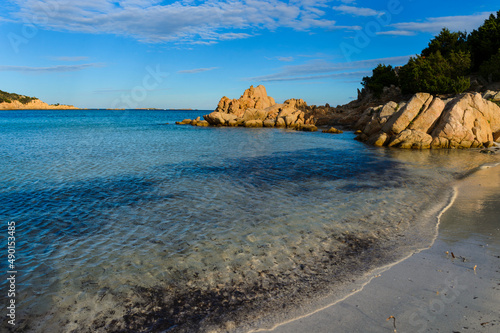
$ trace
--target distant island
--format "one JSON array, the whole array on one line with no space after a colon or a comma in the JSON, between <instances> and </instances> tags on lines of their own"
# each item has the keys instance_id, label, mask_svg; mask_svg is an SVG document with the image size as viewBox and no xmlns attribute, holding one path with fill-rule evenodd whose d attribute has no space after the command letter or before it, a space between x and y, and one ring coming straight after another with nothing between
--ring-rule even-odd
<instances>
[{"instance_id":1,"label":"distant island","mask_svg":"<svg viewBox=\"0 0 500 333\"><path fill-rule=\"evenodd\" d=\"M31 97L14 93L10 93L0 90L0 110L31 110L35 109L54 110L60 110L79 109L76 107L71 105L53 104L48 104L42 101L35 97Z\"/></svg>"}]
</instances>

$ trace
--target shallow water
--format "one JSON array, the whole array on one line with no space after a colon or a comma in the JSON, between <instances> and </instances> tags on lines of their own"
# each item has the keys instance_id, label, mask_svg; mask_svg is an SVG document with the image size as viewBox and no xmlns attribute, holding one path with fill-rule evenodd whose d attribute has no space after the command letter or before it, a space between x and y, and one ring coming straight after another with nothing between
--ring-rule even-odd
<instances>
[{"instance_id":1,"label":"shallow water","mask_svg":"<svg viewBox=\"0 0 500 333\"><path fill-rule=\"evenodd\" d=\"M10 111L0 113L0 216L3 222L16 221L18 308L18 331L203 331L219 327L235 331L267 316L278 308L292 308L356 274L398 258L415 249L427 245L435 232L433 214L446 203L453 180L478 166L499 159L472 151L404 151L371 148L353 140L354 134L332 135L272 129L208 128L171 125L175 121L198 116L208 112L124 111ZM6 262L2 260L1 271L7 271Z\"/></svg>"}]
</instances>

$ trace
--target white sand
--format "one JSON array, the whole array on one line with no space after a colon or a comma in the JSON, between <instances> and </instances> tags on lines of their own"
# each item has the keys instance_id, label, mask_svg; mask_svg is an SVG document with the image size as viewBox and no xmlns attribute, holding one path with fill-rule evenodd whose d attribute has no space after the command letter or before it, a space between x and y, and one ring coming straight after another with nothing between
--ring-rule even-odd
<instances>
[{"instance_id":1,"label":"white sand","mask_svg":"<svg viewBox=\"0 0 500 333\"><path fill-rule=\"evenodd\" d=\"M397 264L374 278L360 291L343 300L310 315L283 324L265 332L285 333L362 332L394 332L393 320L386 321L391 315L396 318L396 332L500 332L500 167L481 170L457 185L457 195L454 202L442 216L438 236L431 248L422 251Z\"/></svg>"}]
</instances>

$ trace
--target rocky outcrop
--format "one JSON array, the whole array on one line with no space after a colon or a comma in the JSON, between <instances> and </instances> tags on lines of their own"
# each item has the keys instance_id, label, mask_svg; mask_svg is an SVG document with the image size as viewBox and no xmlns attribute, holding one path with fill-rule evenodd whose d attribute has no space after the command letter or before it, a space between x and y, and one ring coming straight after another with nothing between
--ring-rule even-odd
<instances>
[{"instance_id":1,"label":"rocky outcrop","mask_svg":"<svg viewBox=\"0 0 500 333\"><path fill-rule=\"evenodd\" d=\"M500 106L482 97L497 96L494 92L488 92L483 96L478 93L466 93L444 100L425 93L417 93L406 103L398 104L392 101L380 106L367 108L354 126L362 133L358 135L358 139L376 146L383 146L418 149L437 148L473 148L491 146L493 142L500 139Z\"/></svg>"},{"instance_id":2,"label":"rocky outcrop","mask_svg":"<svg viewBox=\"0 0 500 333\"><path fill-rule=\"evenodd\" d=\"M343 132L343 131L338 129L334 127L331 127L331 128L327 130L323 130L322 132L324 133L337 134L342 134Z\"/></svg>"},{"instance_id":3,"label":"rocky outcrop","mask_svg":"<svg viewBox=\"0 0 500 333\"><path fill-rule=\"evenodd\" d=\"M71 105L50 105L38 99L35 99L25 104L24 104L16 100L9 102L4 102L0 103L0 110L56 110L60 110L79 109Z\"/></svg>"},{"instance_id":4,"label":"rocky outcrop","mask_svg":"<svg viewBox=\"0 0 500 333\"><path fill-rule=\"evenodd\" d=\"M314 127L309 127L304 125L314 125L315 121L313 117L308 117L307 113L309 109L306 102L301 99L290 99L281 104L277 104L273 98L268 96L264 86L260 85L254 88L252 85L239 99L230 99L224 96L219 102L217 107L214 112L204 116L204 118L211 126L233 126L256 127L280 127L293 128L305 130L310 130Z\"/></svg>"},{"instance_id":5,"label":"rocky outcrop","mask_svg":"<svg viewBox=\"0 0 500 333\"><path fill-rule=\"evenodd\" d=\"M258 109L263 109L267 108L276 104L273 98L268 96L265 87L260 85L254 88L252 85L249 89L245 90L244 94L238 99L230 99L225 96L221 98L215 111L216 112L235 115L237 117L242 117L247 109L251 108Z\"/></svg>"},{"instance_id":6,"label":"rocky outcrop","mask_svg":"<svg viewBox=\"0 0 500 333\"><path fill-rule=\"evenodd\" d=\"M180 125L190 125L194 126L203 127L209 126L209 124L207 121L203 120L201 120L201 117L197 117L197 118L192 120L190 119L183 119L185 120L178 122L180 121L175 122L175 124Z\"/></svg>"}]
</instances>

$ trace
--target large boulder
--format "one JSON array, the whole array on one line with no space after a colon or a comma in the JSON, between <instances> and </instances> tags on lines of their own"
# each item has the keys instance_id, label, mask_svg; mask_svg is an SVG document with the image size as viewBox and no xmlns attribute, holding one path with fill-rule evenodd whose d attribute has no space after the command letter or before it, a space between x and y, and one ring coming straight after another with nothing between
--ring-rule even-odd
<instances>
[{"instance_id":1,"label":"large boulder","mask_svg":"<svg viewBox=\"0 0 500 333\"><path fill-rule=\"evenodd\" d=\"M405 130L412 121L416 118L419 113L427 108L432 101L433 97L427 93L416 93L410 100L407 104L392 116L389 119L386 124L382 128L384 132L391 135L398 134Z\"/></svg>"},{"instance_id":2,"label":"large boulder","mask_svg":"<svg viewBox=\"0 0 500 333\"><path fill-rule=\"evenodd\" d=\"M206 121L211 125L217 126L218 125L227 125L229 121L238 119L237 115L215 111L211 113L203 116Z\"/></svg>"},{"instance_id":3,"label":"large boulder","mask_svg":"<svg viewBox=\"0 0 500 333\"><path fill-rule=\"evenodd\" d=\"M243 123L244 127L263 127L263 121L261 120L257 120L253 119L251 120L247 120Z\"/></svg>"},{"instance_id":4,"label":"large boulder","mask_svg":"<svg viewBox=\"0 0 500 333\"><path fill-rule=\"evenodd\" d=\"M439 98L434 98L428 108L422 111L414 121L410 124L409 129L416 130L425 133L429 133L434 127L442 113L445 107L445 103Z\"/></svg>"},{"instance_id":5,"label":"large boulder","mask_svg":"<svg viewBox=\"0 0 500 333\"><path fill-rule=\"evenodd\" d=\"M484 99L496 102L500 101L500 92L498 91L493 91L489 90L482 94Z\"/></svg>"},{"instance_id":6,"label":"large boulder","mask_svg":"<svg viewBox=\"0 0 500 333\"><path fill-rule=\"evenodd\" d=\"M260 120L262 121L266 119L268 114L264 109L249 108L247 109L246 109L242 117L242 118L244 121L251 120Z\"/></svg>"},{"instance_id":7,"label":"large boulder","mask_svg":"<svg viewBox=\"0 0 500 333\"><path fill-rule=\"evenodd\" d=\"M265 121L264 119L263 126L266 127L274 127L276 123L276 120L274 119L266 119Z\"/></svg>"},{"instance_id":8,"label":"large boulder","mask_svg":"<svg viewBox=\"0 0 500 333\"><path fill-rule=\"evenodd\" d=\"M408 149L427 149L431 147L431 143L433 139L430 135L424 132L418 130L410 129L406 129L397 135L388 145L390 147L396 147Z\"/></svg>"},{"instance_id":9,"label":"large boulder","mask_svg":"<svg viewBox=\"0 0 500 333\"><path fill-rule=\"evenodd\" d=\"M500 140L500 107L496 104L483 98L480 93L465 93L446 100L442 100L425 93L418 93L413 96L408 103L400 105L390 102L382 106L367 108L355 125L362 130L357 139L378 146L425 149L426 148L475 148L490 145L495 141Z\"/></svg>"},{"instance_id":10,"label":"large boulder","mask_svg":"<svg viewBox=\"0 0 500 333\"><path fill-rule=\"evenodd\" d=\"M494 140L493 133L500 130L500 107L494 103L483 99L479 93L467 93L458 96L447 105L436 128L432 131L432 136L436 138L433 142L433 147L458 148L464 148L479 147L486 143Z\"/></svg>"},{"instance_id":11,"label":"large boulder","mask_svg":"<svg viewBox=\"0 0 500 333\"><path fill-rule=\"evenodd\" d=\"M365 140L369 141L368 142L368 143L373 145L379 147L385 146L388 142L390 138L391 137L387 134L383 132L379 132L378 134L375 134ZM361 134L360 137L362 140L363 136L367 137L366 136L365 134Z\"/></svg>"},{"instance_id":12,"label":"large boulder","mask_svg":"<svg viewBox=\"0 0 500 333\"><path fill-rule=\"evenodd\" d=\"M279 128L283 128L287 126L286 125L284 118L277 118L276 121L275 126Z\"/></svg>"}]
</instances>

